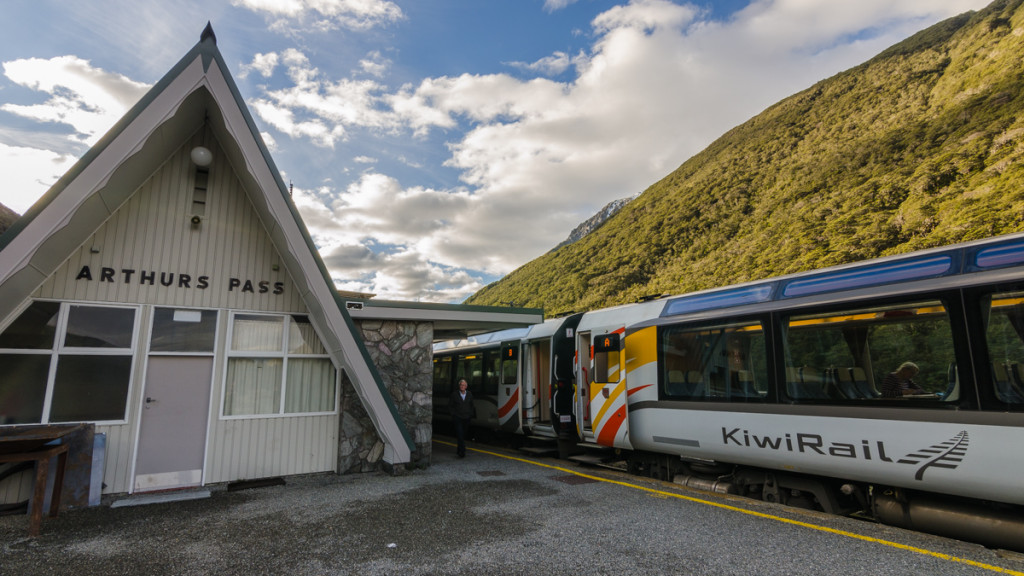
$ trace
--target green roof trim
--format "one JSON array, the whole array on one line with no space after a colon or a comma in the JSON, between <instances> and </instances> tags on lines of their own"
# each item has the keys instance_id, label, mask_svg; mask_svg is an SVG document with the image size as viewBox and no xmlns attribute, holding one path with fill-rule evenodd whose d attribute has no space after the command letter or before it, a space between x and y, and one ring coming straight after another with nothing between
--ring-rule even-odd
<instances>
[{"instance_id":1,"label":"green roof trim","mask_svg":"<svg viewBox=\"0 0 1024 576\"><path fill-rule=\"evenodd\" d=\"M421 310L452 311L478 312L485 313L500 313L530 315L543 315L543 308L525 308L482 305L434 303L411 302L354 297L345 297L339 294L344 302L358 302L367 308L399 308Z\"/></svg>"}]
</instances>

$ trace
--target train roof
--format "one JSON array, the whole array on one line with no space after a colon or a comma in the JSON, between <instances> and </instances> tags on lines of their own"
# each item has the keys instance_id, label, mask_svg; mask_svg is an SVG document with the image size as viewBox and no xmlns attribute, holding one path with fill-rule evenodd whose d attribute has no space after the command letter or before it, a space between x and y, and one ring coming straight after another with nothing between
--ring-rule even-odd
<instances>
[{"instance_id":1,"label":"train roof","mask_svg":"<svg viewBox=\"0 0 1024 576\"><path fill-rule=\"evenodd\" d=\"M572 326L574 329L582 314L577 313L572 315L549 319L542 323L531 326L527 335L523 337L524 341L553 337L552 336L564 326Z\"/></svg>"},{"instance_id":2,"label":"train roof","mask_svg":"<svg viewBox=\"0 0 1024 576\"><path fill-rule=\"evenodd\" d=\"M1024 232L869 260L724 287L705 290L669 298L663 308L660 317L666 318L764 303L825 295L861 289L895 288L899 285L931 280L941 284L955 284L941 279L959 276L966 279L971 274L1011 270L1024 264Z\"/></svg>"},{"instance_id":3,"label":"train roof","mask_svg":"<svg viewBox=\"0 0 1024 576\"><path fill-rule=\"evenodd\" d=\"M586 312L580 321L576 331L610 330L643 320L658 317L667 303L668 299L661 299L623 305Z\"/></svg>"},{"instance_id":4,"label":"train roof","mask_svg":"<svg viewBox=\"0 0 1024 576\"><path fill-rule=\"evenodd\" d=\"M490 344L499 344L503 341L510 340L517 340L523 338L533 326L507 329L468 337L463 339L438 342L433 345L433 351L437 352L449 350L472 348L486 346Z\"/></svg>"}]
</instances>

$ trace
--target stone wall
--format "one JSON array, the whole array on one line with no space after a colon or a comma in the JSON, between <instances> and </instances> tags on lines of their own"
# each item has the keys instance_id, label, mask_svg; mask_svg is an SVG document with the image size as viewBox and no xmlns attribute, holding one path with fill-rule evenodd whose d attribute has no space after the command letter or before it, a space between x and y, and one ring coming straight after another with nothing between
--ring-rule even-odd
<instances>
[{"instance_id":1,"label":"stone wall","mask_svg":"<svg viewBox=\"0 0 1024 576\"><path fill-rule=\"evenodd\" d=\"M430 464L432 429L432 356L433 324L428 322L366 320L356 322L362 334L366 348L407 429L413 437L415 449L407 466L424 468ZM350 381L345 374L342 381L341 415L338 460L338 473L374 471L380 468L384 445L378 436Z\"/></svg>"}]
</instances>

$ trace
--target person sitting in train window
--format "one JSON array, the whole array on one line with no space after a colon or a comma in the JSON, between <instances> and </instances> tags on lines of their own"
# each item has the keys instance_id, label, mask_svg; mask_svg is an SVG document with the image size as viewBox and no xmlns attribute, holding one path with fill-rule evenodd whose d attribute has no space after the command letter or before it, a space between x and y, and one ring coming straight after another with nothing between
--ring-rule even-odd
<instances>
[{"instance_id":1,"label":"person sitting in train window","mask_svg":"<svg viewBox=\"0 0 1024 576\"><path fill-rule=\"evenodd\" d=\"M904 362L897 370L886 375L881 382L881 393L882 397L899 397L910 395L925 394L926 392L915 383L912 379L919 371L918 366L911 362Z\"/></svg>"}]
</instances>

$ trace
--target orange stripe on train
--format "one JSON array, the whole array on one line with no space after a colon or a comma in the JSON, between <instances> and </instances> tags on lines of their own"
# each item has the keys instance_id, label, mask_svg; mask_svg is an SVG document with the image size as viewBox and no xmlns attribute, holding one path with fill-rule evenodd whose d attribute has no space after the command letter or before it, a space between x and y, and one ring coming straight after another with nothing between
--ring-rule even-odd
<instances>
[{"instance_id":1,"label":"orange stripe on train","mask_svg":"<svg viewBox=\"0 0 1024 576\"><path fill-rule=\"evenodd\" d=\"M615 437L625 420L626 410L626 406L621 406L609 417L600 431L597 438L597 443L606 446L613 446Z\"/></svg>"},{"instance_id":2,"label":"orange stripe on train","mask_svg":"<svg viewBox=\"0 0 1024 576\"><path fill-rule=\"evenodd\" d=\"M517 387L509 399L503 406L499 408L498 412L499 418L504 418L511 412L515 409L519 402L519 390Z\"/></svg>"}]
</instances>

